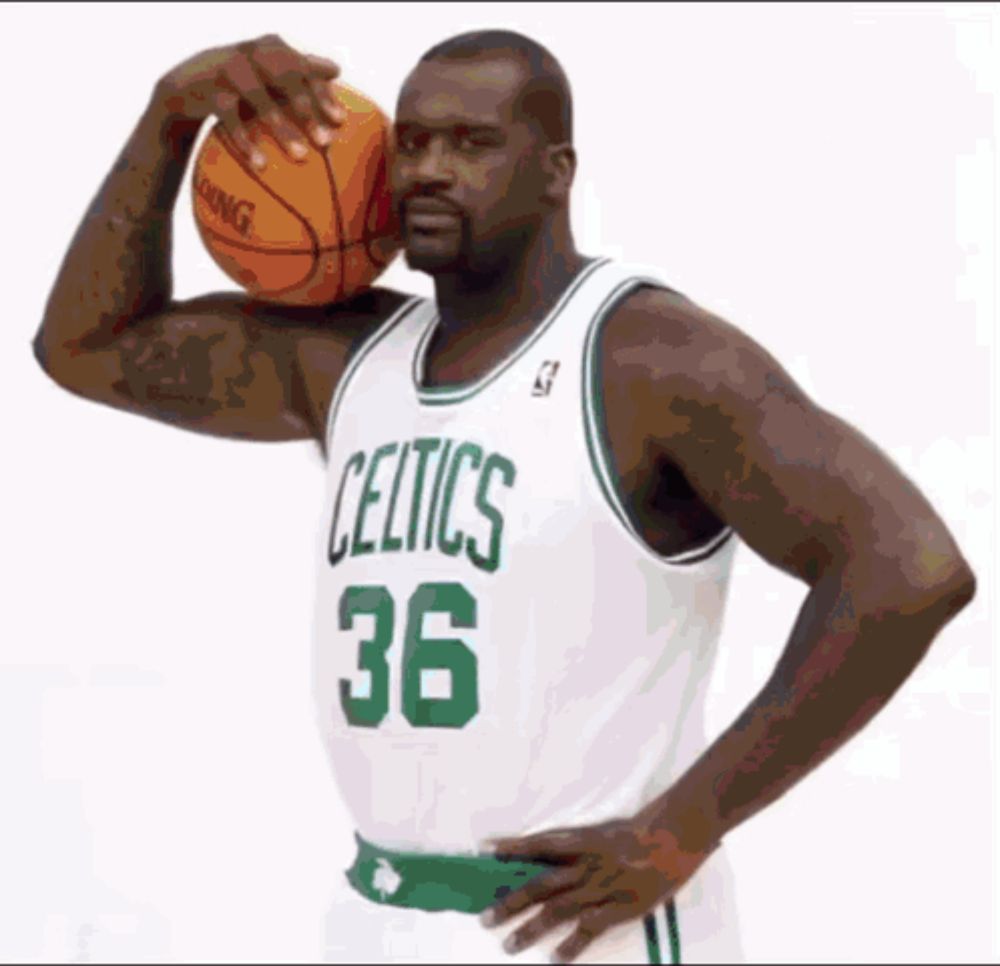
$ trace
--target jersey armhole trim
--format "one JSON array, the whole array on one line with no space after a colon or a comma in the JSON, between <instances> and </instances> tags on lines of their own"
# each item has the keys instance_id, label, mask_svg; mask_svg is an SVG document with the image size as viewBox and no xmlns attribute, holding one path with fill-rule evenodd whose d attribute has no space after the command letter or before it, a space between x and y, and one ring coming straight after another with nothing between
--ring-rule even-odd
<instances>
[{"instance_id":1,"label":"jersey armhole trim","mask_svg":"<svg viewBox=\"0 0 1000 966\"><path fill-rule=\"evenodd\" d=\"M424 298L414 296L397 309L375 332L358 347L343 373L333 394L333 398L327 418L324 437L327 453L330 452L331 434L335 416L348 384L362 362L380 342L418 306L424 304Z\"/></svg>"},{"instance_id":2,"label":"jersey armhole trim","mask_svg":"<svg viewBox=\"0 0 1000 966\"><path fill-rule=\"evenodd\" d=\"M603 412L603 394L601 388L597 349L601 329L616 304L633 289L648 285L658 288L666 287L658 279L648 276L636 275L619 283L606 297L596 312L590 324L584 344L582 390L586 443L591 465L605 500L630 537L641 547L645 555L661 565L689 567L706 561L728 542L734 533L730 526L724 527L705 542L672 555L662 555L653 550L642 537L623 502L616 486L613 469L613 459L602 429L600 417Z\"/></svg>"}]
</instances>

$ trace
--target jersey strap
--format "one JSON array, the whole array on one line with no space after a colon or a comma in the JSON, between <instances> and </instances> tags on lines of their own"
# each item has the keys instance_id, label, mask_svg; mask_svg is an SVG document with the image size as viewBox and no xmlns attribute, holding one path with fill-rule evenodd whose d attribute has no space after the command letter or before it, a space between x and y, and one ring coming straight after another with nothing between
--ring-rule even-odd
<instances>
[{"instance_id":1,"label":"jersey strap","mask_svg":"<svg viewBox=\"0 0 1000 966\"><path fill-rule=\"evenodd\" d=\"M325 439L329 448L332 429L336 415L348 384L354 376L364 359L408 316L425 303L424 299L414 295L404 303L373 333L359 346L351 358L335 389L325 428Z\"/></svg>"}]
</instances>

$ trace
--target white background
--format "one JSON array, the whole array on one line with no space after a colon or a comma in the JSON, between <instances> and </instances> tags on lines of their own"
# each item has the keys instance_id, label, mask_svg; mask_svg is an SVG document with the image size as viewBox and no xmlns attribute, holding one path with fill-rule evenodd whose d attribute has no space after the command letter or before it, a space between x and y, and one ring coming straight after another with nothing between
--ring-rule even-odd
<instances>
[{"instance_id":1,"label":"white background","mask_svg":"<svg viewBox=\"0 0 1000 966\"><path fill-rule=\"evenodd\" d=\"M29 348L68 241L163 72L200 49L276 31L296 47L338 59L345 77L392 111L401 80L424 49L455 32L492 25L520 29L552 48L574 84L579 168L573 215L581 250L661 265L680 290L740 325L774 353L819 403L851 421L884 448L939 509L980 578L978 599L947 628L890 704L863 733L790 793L729 836L747 955L754 961L996 961L996 875L995 430L997 7L985 5L770 6L329 4L4 5L2 270L7 304L0 355L3 394L3 657L0 669L0 958L37 960L316 961L329 891L350 858L351 834L313 724L309 682L311 551L325 479L314 444L261 445L202 437L86 402L56 388L36 365ZM708 721L716 734L743 708L775 664L805 588L739 548ZM177 208L176 296L235 288L213 265L194 232L187 184ZM429 295L429 281L396 264L383 281Z\"/></svg>"}]
</instances>

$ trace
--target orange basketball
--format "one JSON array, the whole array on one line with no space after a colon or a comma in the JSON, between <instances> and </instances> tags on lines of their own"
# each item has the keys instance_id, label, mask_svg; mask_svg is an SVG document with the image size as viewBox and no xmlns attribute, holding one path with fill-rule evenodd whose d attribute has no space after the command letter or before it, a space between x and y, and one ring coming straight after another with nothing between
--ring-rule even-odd
<instances>
[{"instance_id":1,"label":"orange basketball","mask_svg":"<svg viewBox=\"0 0 1000 966\"><path fill-rule=\"evenodd\" d=\"M263 126L250 126L250 136L268 161L265 168L257 171L239 150L219 123L206 138L196 160L193 178L194 214L201 238L219 267L257 298L291 304L319 304L340 301L371 285L400 249L398 231L392 208L389 181L391 133L389 121L377 105L355 89L338 83L337 98L349 117L334 133L333 142L321 151L308 140L309 154L301 163L290 159Z\"/></svg>"}]
</instances>

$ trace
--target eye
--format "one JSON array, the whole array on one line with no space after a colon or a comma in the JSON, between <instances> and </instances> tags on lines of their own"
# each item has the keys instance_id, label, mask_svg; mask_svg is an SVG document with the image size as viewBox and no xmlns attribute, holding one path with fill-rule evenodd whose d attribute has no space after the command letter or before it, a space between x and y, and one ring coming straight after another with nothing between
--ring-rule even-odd
<instances>
[{"instance_id":1,"label":"eye","mask_svg":"<svg viewBox=\"0 0 1000 966\"><path fill-rule=\"evenodd\" d=\"M459 136L457 140L459 149L466 151L472 151L481 150L493 146L493 141L488 135L472 133L467 133Z\"/></svg>"},{"instance_id":2,"label":"eye","mask_svg":"<svg viewBox=\"0 0 1000 966\"><path fill-rule=\"evenodd\" d=\"M427 138L416 133L402 132L396 134L396 146L398 151L405 154L412 154L419 150L421 142L425 141Z\"/></svg>"}]
</instances>

